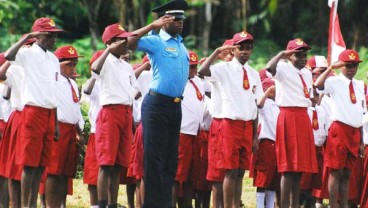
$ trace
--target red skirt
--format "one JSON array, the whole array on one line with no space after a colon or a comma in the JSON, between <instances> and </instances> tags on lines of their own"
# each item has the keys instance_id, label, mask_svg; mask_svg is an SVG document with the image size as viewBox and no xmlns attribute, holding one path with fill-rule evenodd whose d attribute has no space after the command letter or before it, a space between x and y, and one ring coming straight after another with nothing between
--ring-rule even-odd
<instances>
[{"instance_id":1,"label":"red skirt","mask_svg":"<svg viewBox=\"0 0 368 208\"><path fill-rule=\"evenodd\" d=\"M216 156L217 152L219 137L218 136L220 127L222 120L223 119L214 118L211 124L208 141L208 168L206 178L208 181L217 182L222 182L224 178L226 171L223 169L216 168L217 158Z\"/></svg>"},{"instance_id":2,"label":"red skirt","mask_svg":"<svg viewBox=\"0 0 368 208\"><path fill-rule=\"evenodd\" d=\"M7 160L8 162L6 168L5 177L15 180L19 180L20 182L23 169L22 166L16 164L16 157L17 147L19 147L19 140L18 133L19 127L21 123L21 112L19 111L13 111L10 116L8 120L8 123L6 127L3 135L3 139L9 141L8 148L7 146L8 152L8 156Z\"/></svg>"},{"instance_id":3,"label":"red skirt","mask_svg":"<svg viewBox=\"0 0 368 208\"><path fill-rule=\"evenodd\" d=\"M281 172L302 172L317 173L318 171L316 154L313 133L311 123L306 108L288 107L280 107L280 113L278 117L276 133L276 152L278 171Z\"/></svg>"},{"instance_id":4,"label":"red skirt","mask_svg":"<svg viewBox=\"0 0 368 208\"><path fill-rule=\"evenodd\" d=\"M361 198L360 202L360 206L363 207L368 207L368 146L365 146L365 155L363 169L363 177L362 186L363 184Z\"/></svg>"}]
</instances>

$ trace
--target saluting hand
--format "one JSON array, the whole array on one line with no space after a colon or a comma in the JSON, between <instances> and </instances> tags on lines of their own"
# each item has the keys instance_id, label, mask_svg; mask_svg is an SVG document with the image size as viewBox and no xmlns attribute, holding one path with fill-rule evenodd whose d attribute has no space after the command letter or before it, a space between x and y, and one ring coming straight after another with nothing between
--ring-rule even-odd
<instances>
[{"instance_id":1,"label":"saluting hand","mask_svg":"<svg viewBox=\"0 0 368 208\"><path fill-rule=\"evenodd\" d=\"M301 50L286 50L282 53L284 53L284 57L282 58L286 58L285 59L290 57L290 56L294 54L303 51Z\"/></svg>"},{"instance_id":2,"label":"saluting hand","mask_svg":"<svg viewBox=\"0 0 368 208\"><path fill-rule=\"evenodd\" d=\"M114 42L108 46L108 50L113 51L111 52L115 51L124 44L127 40L120 40L115 42Z\"/></svg>"},{"instance_id":3,"label":"saluting hand","mask_svg":"<svg viewBox=\"0 0 368 208\"><path fill-rule=\"evenodd\" d=\"M33 32L29 33L26 35L26 39L34 38L37 37L41 35L48 35L52 33L48 32L44 32L36 31L38 32Z\"/></svg>"},{"instance_id":4,"label":"saluting hand","mask_svg":"<svg viewBox=\"0 0 368 208\"><path fill-rule=\"evenodd\" d=\"M165 15L161 17L153 22L152 25L155 29L159 29L163 26L174 21L175 17L173 16L167 15Z\"/></svg>"},{"instance_id":5,"label":"saluting hand","mask_svg":"<svg viewBox=\"0 0 368 208\"><path fill-rule=\"evenodd\" d=\"M334 69L338 69L346 65L346 62L338 61L330 65L330 68L334 70Z\"/></svg>"},{"instance_id":6,"label":"saluting hand","mask_svg":"<svg viewBox=\"0 0 368 208\"><path fill-rule=\"evenodd\" d=\"M265 93L267 96L268 97L273 94L275 93L276 87L274 86L272 86L268 88L265 92Z\"/></svg>"}]
</instances>

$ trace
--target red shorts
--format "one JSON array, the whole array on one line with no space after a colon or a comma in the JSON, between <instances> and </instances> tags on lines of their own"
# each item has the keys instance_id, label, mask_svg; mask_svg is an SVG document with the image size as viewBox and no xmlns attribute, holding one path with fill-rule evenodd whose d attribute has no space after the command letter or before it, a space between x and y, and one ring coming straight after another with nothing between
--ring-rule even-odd
<instances>
[{"instance_id":1,"label":"red shorts","mask_svg":"<svg viewBox=\"0 0 368 208\"><path fill-rule=\"evenodd\" d=\"M220 169L216 167L217 159L216 155L219 138L218 139L219 130L222 120L223 119L214 118L211 124L208 141L208 166L206 179L209 181L216 182L223 182L226 171L224 169Z\"/></svg>"},{"instance_id":2,"label":"red shorts","mask_svg":"<svg viewBox=\"0 0 368 208\"><path fill-rule=\"evenodd\" d=\"M348 195L349 202L355 203L359 204L363 186L363 159L359 157L353 164L353 168L352 168L349 180L349 197Z\"/></svg>"},{"instance_id":3,"label":"red shorts","mask_svg":"<svg viewBox=\"0 0 368 208\"><path fill-rule=\"evenodd\" d=\"M306 108L294 107L280 108L280 113L278 117L276 131L276 153L278 172L302 172L317 173L318 171L314 139L311 123Z\"/></svg>"},{"instance_id":4,"label":"red shorts","mask_svg":"<svg viewBox=\"0 0 368 208\"><path fill-rule=\"evenodd\" d=\"M142 179L144 176L144 163L143 156L144 152L143 145L143 134L142 123L140 123L136 129L136 130L133 141L132 150L132 157L130 165L127 173L128 177L132 177L138 180Z\"/></svg>"},{"instance_id":5,"label":"red shorts","mask_svg":"<svg viewBox=\"0 0 368 208\"><path fill-rule=\"evenodd\" d=\"M276 159L275 146L275 142L269 139L261 139L259 143L259 148L253 158L254 160L254 175L253 186L263 188L274 190L280 190L280 176L277 171Z\"/></svg>"},{"instance_id":6,"label":"red shorts","mask_svg":"<svg viewBox=\"0 0 368 208\"><path fill-rule=\"evenodd\" d=\"M84 168L84 172L83 181L85 184L92 185L97 185L97 181L99 169L99 167L96 160L95 149L95 134L93 133L91 133L89 137L86 151L85 155Z\"/></svg>"},{"instance_id":7,"label":"red shorts","mask_svg":"<svg viewBox=\"0 0 368 208\"><path fill-rule=\"evenodd\" d=\"M16 165L16 156L17 148L20 144L19 143L18 130L21 123L21 112L19 111L13 111L10 116L8 120L8 124L5 129L2 140L5 140L9 141L8 148L7 146L8 152L8 156L7 160L8 162L6 168L5 177L15 180L21 180L21 177L23 169L22 166Z\"/></svg>"},{"instance_id":8,"label":"red shorts","mask_svg":"<svg viewBox=\"0 0 368 208\"><path fill-rule=\"evenodd\" d=\"M115 165L119 165L124 167L128 167L130 160L130 156L132 140L133 136L132 131L132 110L131 106L117 104L115 105L107 105L103 106L98 115L96 122L96 136L95 141L96 155L96 159L99 166L106 165L112 166Z\"/></svg>"},{"instance_id":9,"label":"red shorts","mask_svg":"<svg viewBox=\"0 0 368 208\"><path fill-rule=\"evenodd\" d=\"M50 109L34 106L28 106L27 104L21 112L22 120L19 131L19 145L18 152L16 160L18 165L28 166L33 167L37 167L41 166L46 167L49 163L51 158L51 154L53 142L55 134L55 109Z\"/></svg>"},{"instance_id":10,"label":"red shorts","mask_svg":"<svg viewBox=\"0 0 368 208\"><path fill-rule=\"evenodd\" d=\"M346 168L351 170L354 163L358 156L359 151L360 139L360 132L359 128L355 128L340 122L335 121L330 125L328 136L326 150L325 159L325 163L327 167L334 169L339 169Z\"/></svg>"},{"instance_id":11,"label":"red shorts","mask_svg":"<svg viewBox=\"0 0 368 208\"><path fill-rule=\"evenodd\" d=\"M191 176L194 190L211 191L211 185L206 179L208 163L208 140L209 132L207 131L201 130L198 135L196 139L194 140L193 149L193 165L191 171Z\"/></svg>"},{"instance_id":12,"label":"red shorts","mask_svg":"<svg viewBox=\"0 0 368 208\"><path fill-rule=\"evenodd\" d=\"M249 170L251 153L252 153L253 127L253 121L243 121L239 120L223 119L221 125L220 130L218 147L217 156L217 167L223 169L239 169Z\"/></svg>"},{"instance_id":13,"label":"red shorts","mask_svg":"<svg viewBox=\"0 0 368 208\"><path fill-rule=\"evenodd\" d=\"M179 143L178 162L178 166L175 181L181 182L185 182L188 181L190 170L192 164L193 154L193 144L196 137L197 136L185 134L180 133L179 138Z\"/></svg>"},{"instance_id":14,"label":"red shorts","mask_svg":"<svg viewBox=\"0 0 368 208\"><path fill-rule=\"evenodd\" d=\"M76 124L70 124L58 121L60 134L58 141L53 141L52 151L52 155L51 159L52 161L46 169L46 174L59 175L64 175L70 177L74 177L75 173L73 171L75 170L75 166L76 146Z\"/></svg>"},{"instance_id":15,"label":"red shorts","mask_svg":"<svg viewBox=\"0 0 368 208\"><path fill-rule=\"evenodd\" d=\"M5 136L3 133L4 132L0 132L3 134L2 138L0 138L0 176L5 177L6 174L5 174L7 170L7 166L9 165L8 160L8 155L9 155L11 150L9 147L11 144L10 138ZM0 125L2 126L5 122L2 120L0 120Z\"/></svg>"},{"instance_id":16,"label":"red shorts","mask_svg":"<svg viewBox=\"0 0 368 208\"><path fill-rule=\"evenodd\" d=\"M363 184L361 198L360 202L360 206L363 207L368 207L368 147L366 144L365 149L365 155L363 169L363 179L362 186Z\"/></svg>"}]
</instances>

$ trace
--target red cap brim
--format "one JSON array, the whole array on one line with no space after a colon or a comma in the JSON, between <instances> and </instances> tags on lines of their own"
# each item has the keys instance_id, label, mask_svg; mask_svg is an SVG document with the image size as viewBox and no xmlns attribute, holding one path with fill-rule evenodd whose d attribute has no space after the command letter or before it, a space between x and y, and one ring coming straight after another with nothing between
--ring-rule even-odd
<instances>
[{"instance_id":1,"label":"red cap brim","mask_svg":"<svg viewBox=\"0 0 368 208\"><path fill-rule=\"evenodd\" d=\"M114 37L118 37L125 38L133 36L137 36L137 34L130 32L125 32L121 34Z\"/></svg>"}]
</instances>

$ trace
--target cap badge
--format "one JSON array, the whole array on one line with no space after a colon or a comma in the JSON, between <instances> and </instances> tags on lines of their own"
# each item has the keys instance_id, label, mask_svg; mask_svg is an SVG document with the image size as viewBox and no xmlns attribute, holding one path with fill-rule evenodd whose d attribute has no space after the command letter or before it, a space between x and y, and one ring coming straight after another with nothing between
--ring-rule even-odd
<instances>
[{"instance_id":1,"label":"cap badge","mask_svg":"<svg viewBox=\"0 0 368 208\"><path fill-rule=\"evenodd\" d=\"M73 48L69 48L68 50L69 54L74 54L75 52Z\"/></svg>"},{"instance_id":2,"label":"cap badge","mask_svg":"<svg viewBox=\"0 0 368 208\"><path fill-rule=\"evenodd\" d=\"M303 40L299 39L298 38L295 42L296 44L300 46L304 44Z\"/></svg>"},{"instance_id":3,"label":"cap badge","mask_svg":"<svg viewBox=\"0 0 368 208\"><path fill-rule=\"evenodd\" d=\"M193 60L193 62L197 61L197 58L193 53L190 58L192 62Z\"/></svg>"},{"instance_id":4,"label":"cap badge","mask_svg":"<svg viewBox=\"0 0 368 208\"><path fill-rule=\"evenodd\" d=\"M123 30L121 31L125 31L123 27L120 25L118 25L118 29Z\"/></svg>"},{"instance_id":5,"label":"cap badge","mask_svg":"<svg viewBox=\"0 0 368 208\"><path fill-rule=\"evenodd\" d=\"M243 38L246 38L248 34L248 33L243 31L243 32L240 33L242 34L238 35Z\"/></svg>"},{"instance_id":6,"label":"cap badge","mask_svg":"<svg viewBox=\"0 0 368 208\"><path fill-rule=\"evenodd\" d=\"M48 23L50 26L54 27L55 26L55 22L51 19L50 20Z\"/></svg>"},{"instance_id":7,"label":"cap badge","mask_svg":"<svg viewBox=\"0 0 368 208\"><path fill-rule=\"evenodd\" d=\"M355 54L353 53L352 52L349 56L350 61L351 60L355 60L356 58Z\"/></svg>"}]
</instances>

